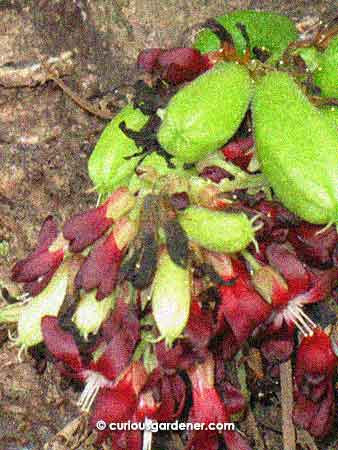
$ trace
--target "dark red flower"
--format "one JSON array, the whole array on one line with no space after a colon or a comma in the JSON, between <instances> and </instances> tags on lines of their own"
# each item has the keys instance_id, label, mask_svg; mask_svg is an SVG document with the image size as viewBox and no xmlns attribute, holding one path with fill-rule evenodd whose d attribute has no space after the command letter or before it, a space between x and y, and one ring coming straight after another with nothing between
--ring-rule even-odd
<instances>
[{"instance_id":1,"label":"dark red flower","mask_svg":"<svg viewBox=\"0 0 338 450\"><path fill-rule=\"evenodd\" d=\"M239 138L230 142L224 147L221 150L226 159L232 162L237 165L244 170L246 170L252 158L253 154L253 150L251 150L254 144L254 141L252 136L244 138Z\"/></svg>"},{"instance_id":2,"label":"dark red flower","mask_svg":"<svg viewBox=\"0 0 338 450\"><path fill-rule=\"evenodd\" d=\"M273 268L277 271L274 280L278 286L271 289L271 303L274 309L272 314L269 319L271 330L275 331L281 328L284 320L288 325L294 324L301 330L304 335L312 334L313 330L316 326L302 309L304 305L314 303L323 300L330 292L337 279L338 271L334 269L323 271L312 272L300 262L297 257L286 245L276 244L272 244L267 247L266 254L269 262ZM287 284L287 295L285 295L285 288L284 283L278 283L278 275L281 275ZM266 267L262 269L266 272ZM261 277L262 283L264 277ZM267 270L271 273L270 269Z\"/></svg>"},{"instance_id":3,"label":"dark red flower","mask_svg":"<svg viewBox=\"0 0 338 450\"><path fill-rule=\"evenodd\" d=\"M200 178L201 177L205 179L208 179L215 183L219 183L222 179L227 178L231 180L235 177L224 169L218 166L209 166L204 168L200 174Z\"/></svg>"},{"instance_id":4,"label":"dark red flower","mask_svg":"<svg viewBox=\"0 0 338 450\"><path fill-rule=\"evenodd\" d=\"M260 324L266 321L270 315L272 310L271 306L257 293L251 283L250 276L247 271L244 264L238 260L233 260L233 272L231 277L236 279L235 283L231 286L221 286L218 288L221 300L218 310L218 314L217 323L218 333L224 332L223 344L224 354L225 357L231 357L236 353L238 349Z\"/></svg>"},{"instance_id":5,"label":"dark red flower","mask_svg":"<svg viewBox=\"0 0 338 450\"><path fill-rule=\"evenodd\" d=\"M132 421L137 407L139 395L147 379L147 374L143 365L139 362L133 362L121 375L114 386L101 388L96 398L89 424L93 429L97 429L96 424L102 420L108 425L111 423L120 423ZM140 442L140 433L131 433L128 431L110 431L109 428L102 432L97 442L100 443L111 434L115 443L115 439L119 444L124 445L127 440L135 446ZM123 449L126 448L122 446L119 448Z\"/></svg>"},{"instance_id":6,"label":"dark red flower","mask_svg":"<svg viewBox=\"0 0 338 450\"><path fill-rule=\"evenodd\" d=\"M12 269L12 281L21 282L25 283L25 290L35 296L44 289L64 259L64 255L67 248L67 244L58 230L57 224L53 218L49 215L44 222L41 228L38 239L38 244L35 250L26 258L17 262Z\"/></svg>"},{"instance_id":7,"label":"dark red flower","mask_svg":"<svg viewBox=\"0 0 338 450\"><path fill-rule=\"evenodd\" d=\"M75 279L75 284L78 289L82 288L89 291L97 287L96 299L101 300L112 293L117 283L119 269L126 246L134 237L136 233L136 227L134 223L129 221L126 217L116 223L112 232L103 242L98 242L83 264Z\"/></svg>"},{"instance_id":8,"label":"dark red flower","mask_svg":"<svg viewBox=\"0 0 338 450\"><path fill-rule=\"evenodd\" d=\"M150 374L147 382L140 394L136 414L137 419L144 422L145 418L154 420L158 422L166 422L173 421L181 415L186 401L186 386L182 379L178 374L170 375L164 375L158 367Z\"/></svg>"},{"instance_id":9,"label":"dark red flower","mask_svg":"<svg viewBox=\"0 0 338 450\"><path fill-rule=\"evenodd\" d=\"M295 397L296 401L293 413L293 417L296 424L306 429L315 437L322 438L326 436L330 431L334 420L335 404L333 382L333 377L337 363L337 358L333 350L330 338L321 330L317 328L312 336L303 339L297 352L296 360L295 379Z\"/></svg>"},{"instance_id":10,"label":"dark red flower","mask_svg":"<svg viewBox=\"0 0 338 450\"><path fill-rule=\"evenodd\" d=\"M187 448L191 450L214 450L216 441L212 436L217 437L218 431L210 429L210 425L223 424L230 423L230 414L215 387L215 365L211 354L203 364L199 364L189 370L189 375L192 385L192 400L193 402L189 417L189 422L198 423L204 423L206 427L203 431L195 431L190 438L188 444ZM223 436L228 446L228 450L239 450L250 449L247 443L240 437L236 431L223 431ZM201 439L201 435L205 437L209 447L200 447Z\"/></svg>"},{"instance_id":11,"label":"dark red flower","mask_svg":"<svg viewBox=\"0 0 338 450\"><path fill-rule=\"evenodd\" d=\"M88 411L100 389L113 387L115 381L126 368L130 364L134 349L139 338L139 325L136 316L123 299L119 299L111 316L103 325L103 338L93 353L91 361L85 362L82 358L78 347L71 333L63 330L56 317L48 316L44 317L41 326L45 344L47 348L57 361L62 374L86 383L86 386L79 400L79 405L83 410Z\"/></svg>"},{"instance_id":12,"label":"dark red flower","mask_svg":"<svg viewBox=\"0 0 338 450\"><path fill-rule=\"evenodd\" d=\"M113 223L129 211L133 207L135 200L132 194L125 188L119 188L99 207L90 209L82 213L76 214L66 221L63 230L64 237L70 241L69 247L72 252L80 252L93 243L106 232Z\"/></svg>"},{"instance_id":13,"label":"dark red flower","mask_svg":"<svg viewBox=\"0 0 338 450\"><path fill-rule=\"evenodd\" d=\"M299 226L292 229L289 234L288 239L294 247L298 257L311 266L321 269L330 268L333 264L333 254L338 244L338 235L335 226L332 226L324 231L320 225L313 225L303 221Z\"/></svg>"},{"instance_id":14,"label":"dark red flower","mask_svg":"<svg viewBox=\"0 0 338 450\"><path fill-rule=\"evenodd\" d=\"M138 56L137 65L140 69L151 73L158 72L161 78L175 85L184 82L192 80L211 67L207 57L202 55L198 50L190 48L180 48L164 49L154 48L142 51Z\"/></svg>"}]
</instances>

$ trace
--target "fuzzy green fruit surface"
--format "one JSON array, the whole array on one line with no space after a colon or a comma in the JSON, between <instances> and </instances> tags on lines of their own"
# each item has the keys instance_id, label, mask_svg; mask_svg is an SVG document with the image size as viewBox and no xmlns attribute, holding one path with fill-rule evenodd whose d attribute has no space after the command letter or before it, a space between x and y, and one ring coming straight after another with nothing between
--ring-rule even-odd
<instances>
[{"instance_id":1,"label":"fuzzy green fruit surface","mask_svg":"<svg viewBox=\"0 0 338 450\"><path fill-rule=\"evenodd\" d=\"M326 50L320 55L319 62L319 66L314 75L314 82L321 90L321 95L324 97L329 97L338 98L338 35L332 39Z\"/></svg>"},{"instance_id":2,"label":"fuzzy green fruit surface","mask_svg":"<svg viewBox=\"0 0 338 450\"><path fill-rule=\"evenodd\" d=\"M261 164L263 173L270 183L276 195L289 210L308 222L315 224L325 224L337 222L338 206L338 137L335 127L312 105L292 78L285 73L274 72L264 77L257 87L253 103L253 119L257 156Z\"/></svg>"},{"instance_id":3,"label":"fuzzy green fruit surface","mask_svg":"<svg viewBox=\"0 0 338 450\"><path fill-rule=\"evenodd\" d=\"M182 227L187 234L188 238L209 250L224 253L234 253L245 249L254 239L254 231L251 222L244 213L224 213L219 211L215 211L200 207L194 206L188 208L180 215L179 220Z\"/></svg>"},{"instance_id":4,"label":"fuzzy green fruit surface","mask_svg":"<svg viewBox=\"0 0 338 450\"><path fill-rule=\"evenodd\" d=\"M158 140L163 148L178 159L187 163L194 163L219 148L231 138L238 128L247 110L251 95L253 83L246 68L234 63L219 63L212 69L200 76L177 92L170 101L165 111L162 123L158 133Z\"/></svg>"},{"instance_id":5,"label":"fuzzy green fruit surface","mask_svg":"<svg viewBox=\"0 0 338 450\"><path fill-rule=\"evenodd\" d=\"M118 113L106 127L100 137L88 161L88 171L91 179L98 192L103 193L109 193L119 187L128 185L128 179L132 174L138 162L139 158L133 158L128 160L124 159L140 151L134 141L128 137L120 130L119 125L124 121L127 127L137 132L145 125L148 120L148 116L144 115L139 109L134 109L132 105L127 105Z\"/></svg>"},{"instance_id":6,"label":"fuzzy green fruit surface","mask_svg":"<svg viewBox=\"0 0 338 450\"><path fill-rule=\"evenodd\" d=\"M297 40L298 34L295 24L287 17L276 13L247 10L243 10L217 17L216 21L220 23L232 36L236 49L239 55L244 55L247 45L246 41L243 35L236 25L239 23L244 25L250 39L250 49L252 53L254 48L265 49L271 54L269 60L276 61L280 58L283 52L291 42ZM210 30L206 29L199 33L193 46L197 49L204 53L220 49L221 43L217 35Z\"/></svg>"},{"instance_id":7,"label":"fuzzy green fruit surface","mask_svg":"<svg viewBox=\"0 0 338 450\"><path fill-rule=\"evenodd\" d=\"M191 282L189 269L185 269L175 264L171 259L168 253L165 250L160 257L158 266L152 286L152 309L154 318L161 335L165 340L167 345L171 346L175 339L179 337L183 331L188 321L190 311L191 293Z\"/></svg>"}]
</instances>

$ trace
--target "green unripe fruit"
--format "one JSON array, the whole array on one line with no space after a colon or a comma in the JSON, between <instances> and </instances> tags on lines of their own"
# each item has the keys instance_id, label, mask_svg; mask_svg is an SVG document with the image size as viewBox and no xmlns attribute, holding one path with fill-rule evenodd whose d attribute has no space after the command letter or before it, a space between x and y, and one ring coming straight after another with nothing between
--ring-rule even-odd
<instances>
[{"instance_id":1,"label":"green unripe fruit","mask_svg":"<svg viewBox=\"0 0 338 450\"><path fill-rule=\"evenodd\" d=\"M329 97L338 98L338 36L335 36L330 42L326 50L320 55L319 60L319 65L318 69L314 72L314 82L321 90L321 95L324 97Z\"/></svg>"},{"instance_id":2,"label":"green unripe fruit","mask_svg":"<svg viewBox=\"0 0 338 450\"><path fill-rule=\"evenodd\" d=\"M139 159L137 157L127 160L124 158L140 152L134 141L125 135L119 126L124 121L127 127L135 131L139 131L144 126L148 120L148 116L144 115L139 109L134 109L132 105L127 105L111 121L104 130L91 155L88 162L88 169L89 175L98 192L103 193L111 192L119 187L128 185L129 178L133 173Z\"/></svg>"},{"instance_id":3,"label":"green unripe fruit","mask_svg":"<svg viewBox=\"0 0 338 450\"><path fill-rule=\"evenodd\" d=\"M274 72L264 77L258 85L253 103L253 119L257 156L261 164L262 170L280 201L291 211L310 223L317 224L327 224L337 221L338 203L338 136L335 128L309 101L291 77L285 73Z\"/></svg>"},{"instance_id":4,"label":"green unripe fruit","mask_svg":"<svg viewBox=\"0 0 338 450\"><path fill-rule=\"evenodd\" d=\"M161 335L165 340L167 345L171 346L175 339L179 337L183 331L188 321L190 309L191 295L191 282L189 269L185 269L175 264L165 250L160 257L158 266L152 286L152 309L154 318Z\"/></svg>"},{"instance_id":5,"label":"green unripe fruit","mask_svg":"<svg viewBox=\"0 0 338 450\"><path fill-rule=\"evenodd\" d=\"M321 107L320 110L321 114L327 119L328 123L331 123L337 130L338 132L338 107L332 106L324 106L326 107Z\"/></svg>"},{"instance_id":6,"label":"green unripe fruit","mask_svg":"<svg viewBox=\"0 0 338 450\"><path fill-rule=\"evenodd\" d=\"M197 161L219 148L232 137L242 121L249 104L252 88L252 82L246 68L234 63L220 63L211 70L202 75L181 89L170 101L165 111L163 120L158 133L158 139L163 148L183 162L192 163Z\"/></svg>"},{"instance_id":7,"label":"green unripe fruit","mask_svg":"<svg viewBox=\"0 0 338 450\"><path fill-rule=\"evenodd\" d=\"M219 211L215 211L200 207L193 206L186 209L180 216L179 221L182 227L187 234L188 238L208 250L223 253L231 253L238 252L245 249L254 239L254 230L251 222L244 213L224 213Z\"/></svg>"},{"instance_id":8,"label":"green unripe fruit","mask_svg":"<svg viewBox=\"0 0 338 450\"><path fill-rule=\"evenodd\" d=\"M267 12L261 12L248 10L234 12L223 16L217 17L216 21L220 23L232 36L236 49L239 55L243 55L247 47L247 43L241 31L237 28L236 24L240 23L244 25L250 39L251 53L254 48L265 49L271 53L270 61L277 61L289 44L297 39L298 33L295 25L289 18L275 13ZM217 35L210 30L206 29L199 33L193 46L197 49L204 53L220 49L221 43Z\"/></svg>"}]
</instances>

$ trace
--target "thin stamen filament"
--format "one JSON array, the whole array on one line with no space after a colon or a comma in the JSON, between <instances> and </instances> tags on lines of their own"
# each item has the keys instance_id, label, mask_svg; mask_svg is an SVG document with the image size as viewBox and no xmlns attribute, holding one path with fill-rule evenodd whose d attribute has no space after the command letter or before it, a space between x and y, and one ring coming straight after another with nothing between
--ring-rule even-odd
<instances>
[{"instance_id":1,"label":"thin stamen filament","mask_svg":"<svg viewBox=\"0 0 338 450\"><path fill-rule=\"evenodd\" d=\"M81 409L81 410L85 412L89 412L94 401L101 387L110 385L112 383L107 380L104 376L98 373L93 372L89 374L88 378L87 378L85 387L78 401L78 405Z\"/></svg>"},{"instance_id":2,"label":"thin stamen filament","mask_svg":"<svg viewBox=\"0 0 338 450\"><path fill-rule=\"evenodd\" d=\"M313 331L317 326L306 314L299 305L288 305L286 313L287 317L291 320L302 333L305 336L313 336Z\"/></svg>"}]
</instances>

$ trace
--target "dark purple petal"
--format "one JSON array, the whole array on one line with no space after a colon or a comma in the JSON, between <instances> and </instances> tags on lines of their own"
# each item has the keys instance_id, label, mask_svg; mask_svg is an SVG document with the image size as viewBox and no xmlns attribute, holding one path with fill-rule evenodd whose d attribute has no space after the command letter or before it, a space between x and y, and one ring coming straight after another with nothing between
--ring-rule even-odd
<instances>
[{"instance_id":1,"label":"dark purple petal","mask_svg":"<svg viewBox=\"0 0 338 450\"><path fill-rule=\"evenodd\" d=\"M77 275L75 282L77 288L82 288L88 291L97 288L96 298L100 300L111 294L116 286L118 273L123 252L118 247L116 243L114 234L112 233L102 242L101 242L94 248L81 267L81 268Z\"/></svg>"},{"instance_id":2,"label":"dark purple petal","mask_svg":"<svg viewBox=\"0 0 338 450\"><path fill-rule=\"evenodd\" d=\"M41 327L45 345L49 351L57 360L62 362L71 368L75 372L80 372L83 368L82 362L78 348L73 337L70 333L63 331L59 324L58 319L53 316L45 316L42 320Z\"/></svg>"},{"instance_id":3,"label":"dark purple petal","mask_svg":"<svg viewBox=\"0 0 338 450\"><path fill-rule=\"evenodd\" d=\"M57 237L58 233L58 226L55 220L52 216L48 216L43 223L39 234L38 241L38 245L37 250L46 249L52 244Z\"/></svg>"},{"instance_id":4,"label":"dark purple petal","mask_svg":"<svg viewBox=\"0 0 338 450\"><path fill-rule=\"evenodd\" d=\"M106 204L103 204L101 207L92 209L82 213L76 214L66 221L63 230L63 234L66 239L70 241L70 250L74 252L80 252L97 240L101 236L104 234L113 223L113 218L106 218Z\"/></svg>"},{"instance_id":5,"label":"dark purple petal","mask_svg":"<svg viewBox=\"0 0 338 450\"><path fill-rule=\"evenodd\" d=\"M137 59L137 67L140 69L150 73L158 69L159 65L158 63L158 59L160 55L164 50L160 48L149 48L151 49L146 49L140 52Z\"/></svg>"},{"instance_id":6,"label":"dark purple petal","mask_svg":"<svg viewBox=\"0 0 338 450\"><path fill-rule=\"evenodd\" d=\"M18 282L23 282L28 283L34 281L41 276L46 275L49 271L53 270L55 271L61 263L63 259L65 250L61 249L54 252L51 252L47 250L44 250L34 253L28 257L16 263L12 270L12 280Z\"/></svg>"},{"instance_id":7,"label":"dark purple petal","mask_svg":"<svg viewBox=\"0 0 338 450\"><path fill-rule=\"evenodd\" d=\"M215 166L209 166L204 168L200 174L200 177L211 181L215 183L218 183L225 178L232 180L234 179L234 176L221 167Z\"/></svg>"},{"instance_id":8,"label":"dark purple petal","mask_svg":"<svg viewBox=\"0 0 338 450\"><path fill-rule=\"evenodd\" d=\"M140 337L140 328L138 319L135 312L123 299L119 299L112 314L103 325L103 335L108 344L100 358L96 362L92 362L91 369L99 372L109 380L113 380L128 366L131 361L135 347Z\"/></svg>"},{"instance_id":9,"label":"dark purple petal","mask_svg":"<svg viewBox=\"0 0 338 450\"><path fill-rule=\"evenodd\" d=\"M308 272L303 264L299 260L296 255L289 250L286 245L273 243L267 247L266 252L267 257L270 264L272 266L281 273L288 285L290 297L294 297L299 294L306 291L309 287L310 281Z\"/></svg>"},{"instance_id":10,"label":"dark purple petal","mask_svg":"<svg viewBox=\"0 0 338 450\"><path fill-rule=\"evenodd\" d=\"M48 285L54 274L57 269L61 263L62 261L55 267L51 268L47 273L35 280L24 284L24 291L29 293L32 297L36 296L45 289L46 286Z\"/></svg>"},{"instance_id":11,"label":"dark purple petal","mask_svg":"<svg viewBox=\"0 0 338 450\"><path fill-rule=\"evenodd\" d=\"M302 222L301 225L291 230L290 231L288 239L294 247L298 256L309 265L320 269L332 267L333 261L332 257L335 249L338 243L338 235L335 226L330 227L326 231L322 231L322 227L317 225L313 225L306 222Z\"/></svg>"}]
</instances>

